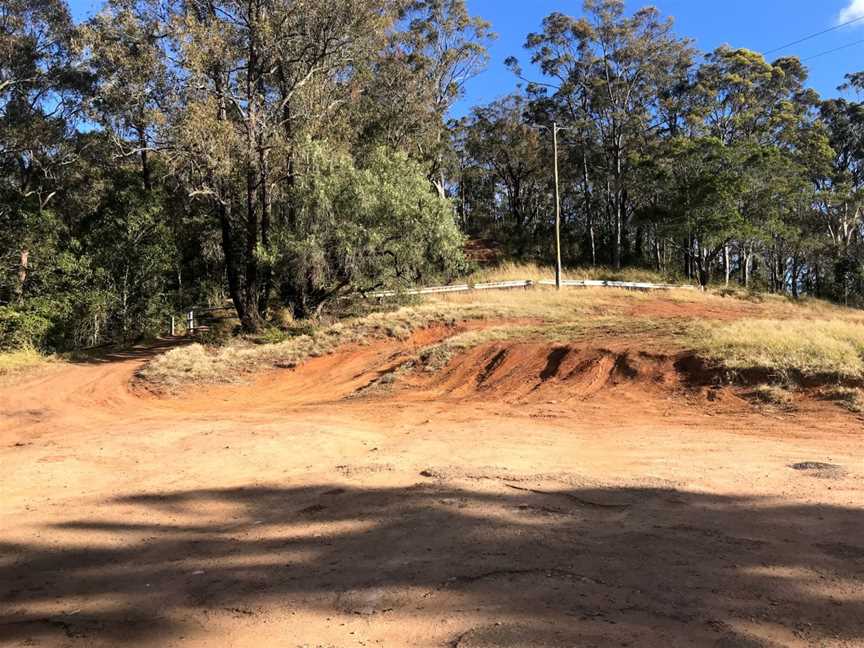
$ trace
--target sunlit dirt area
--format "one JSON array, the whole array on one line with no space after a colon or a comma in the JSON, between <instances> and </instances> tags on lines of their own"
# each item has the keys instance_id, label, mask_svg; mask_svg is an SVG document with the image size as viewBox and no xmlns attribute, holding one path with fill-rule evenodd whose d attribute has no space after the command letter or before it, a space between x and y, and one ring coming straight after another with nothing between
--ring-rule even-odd
<instances>
[{"instance_id":1,"label":"sunlit dirt area","mask_svg":"<svg viewBox=\"0 0 864 648\"><path fill-rule=\"evenodd\" d=\"M176 341L49 367L0 386L0 514L0 644L14 646L264 646L309 647L402 646L473 647L704 646L864 646L864 495L861 415L814 396L797 393L792 407L758 405L744 386L727 386L689 354L652 337L597 334L573 343L494 339L453 355L437 370L402 371L404 360L418 349L488 322L421 329L407 338L350 346L290 368L269 370L232 385L192 386L173 394L155 394L133 379L140 365ZM686 306L645 301L638 306L651 317L677 317Z\"/></svg>"}]
</instances>

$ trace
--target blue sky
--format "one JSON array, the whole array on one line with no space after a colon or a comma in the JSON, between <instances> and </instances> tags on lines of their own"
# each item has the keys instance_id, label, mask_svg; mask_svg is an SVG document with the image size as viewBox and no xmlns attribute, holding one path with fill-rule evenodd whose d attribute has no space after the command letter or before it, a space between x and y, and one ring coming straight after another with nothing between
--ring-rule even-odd
<instances>
[{"instance_id":1,"label":"blue sky","mask_svg":"<svg viewBox=\"0 0 864 648\"><path fill-rule=\"evenodd\" d=\"M726 43L759 51L767 51L835 25L841 20L864 16L864 0L724 0L720 2L705 0L626 0L630 11L651 3L664 14L674 16L677 34L695 39L698 48L705 51ZM538 30L543 17L554 11L577 15L581 13L582 0L466 0L471 13L489 20L499 37L492 47L490 65L486 71L469 83L465 98L453 109L456 116L465 113L472 105L486 103L513 90L517 81L502 63L510 54L527 61L522 45L528 32ZM838 95L836 89L847 72L864 71L864 42L847 49L806 61L811 73L810 85L825 97ZM864 39L864 20L857 23L807 41L771 56L799 55L802 59ZM70 0L73 13L78 21L98 9L102 0Z\"/></svg>"}]
</instances>

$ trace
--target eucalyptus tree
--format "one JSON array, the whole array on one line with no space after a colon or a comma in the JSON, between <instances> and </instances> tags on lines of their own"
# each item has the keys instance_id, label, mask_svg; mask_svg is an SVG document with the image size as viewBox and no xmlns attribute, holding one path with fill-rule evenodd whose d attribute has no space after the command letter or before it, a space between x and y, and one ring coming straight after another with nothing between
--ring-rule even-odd
<instances>
[{"instance_id":1,"label":"eucalyptus tree","mask_svg":"<svg viewBox=\"0 0 864 648\"><path fill-rule=\"evenodd\" d=\"M168 111L173 96L174 72L170 58L168 30L161 5L137 0L108 0L99 13L84 24L80 30L79 47L94 80L93 88L87 102L89 117L111 136L120 157L139 157L142 185L147 192L153 188L152 154L160 149L158 129Z\"/></svg>"},{"instance_id":2,"label":"eucalyptus tree","mask_svg":"<svg viewBox=\"0 0 864 648\"><path fill-rule=\"evenodd\" d=\"M64 169L76 157L72 137L81 93L86 89L87 79L75 66L71 48L73 25L67 6L62 0L9 0L0 4L0 300L8 299L20 303L24 302L32 273L41 266L47 270L50 253L49 242L55 239L57 229L62 227L53 212Z\"/></svg>"},{"instance_id":3,"label":"eucalyptus tree","mask_svg":"<svg viewBox=\"0 0 864 648\"><path fill-rule=\"evenodd\" d=\"M821 117L828 129L833 156L829 172L822 177L818 184L817 214L830 241L831 256L834 261L834 279L839 295L848 300L849 284L852 275L860 273L864 223L864 103L838 98L823 102L820 108ZM864 89L864 75L858 73L848 75L844 89Z\"/></svg>"},{"instance_id":4,"label":"eucalyptus tree","mask_svg":"<svg viewBox=\"0 0 864 648\"><path fill-rule=\"evenodd\" d=\"M769 269L771 286L776 289L781 285L779 267L785 264L786 252L783 232L792 232L796 229L783 223L799 220L800 195L807 183L815 181L830 154L826 135L817 118L818 95L806 86L807 70L796 57L786 57L769 62L758 52L724 46L708 54L696 73L693 89L697 100L688 118L692 130L717 138L725 146L751 152L761 162L743 167L753 173L741 191L738 207L742 215L741 228L731 241L737 249L742 284L750 286L753 265L757 255L764 255Z\"/></svg>"},{"instance_id":5,"label":"eucalyptus tree","mask_svg":"<svg viewBox=\"0 0 864 648\"><path fill-rule=\"evenodd\" d=\"M662 103L690 67L694 53L688 41L673 35L671 19L664 19L654 7L641 8L631 16L626 15L623 0L586 0L581 19L555 12L543 20L543 31L528 35L525 46L532 54L531 62L540 68L545 80L528 86L535 94L549 97L553 106L553 115L573 128L584 151L593 146L599 155L601 168L595 171L594 187L598 186L604 195L602 200L589 205L591 180L587 169L582 173L587 211L597 211L599 202L606 209L612 228L612 263L621 267L625 231L634 206L628 190L631 182L631 155L641 147L645 138L661 127L665 116ZM587 167L587 155L582 160L583 167ZM510 63L519 71L517 60Z\"/></svg>"},{"instance_id":6,"label":"eucalyptus tree","mask_svg":"<svg viewBox=\"0 0 864 648\"><path fill-rule=\"evenodd\" d=\"M524 256L529 246L537 241L536 230L548 222L550 199L549 160L538 130L523 122L526 100L518 95L513 95L484 106L475 108L465 124L466 129L465 150L471 165L483 171L495 185L489 199L501 205L506 216L506 236L513 243L515 256Z\"/></svg>"},{"instance_id":7,"label":"eucalyptus tree","mask_svg":"<svg viewBox=\"0 0 864 648\"><path fill-rule=\"evenodd\" d=\"M334 4L306 1L248 0L182 0L171 6L168 19L181 76L178 105L167 121L174 167L189 184L190 194L209 205L220 225L229 292L246 331L259 328L270 301L275 281L267 254L274 221L291 223L295 217L290 197L299 145L310 134L321 136L337 110L350 99L354 66L379 47L380 37L391 18L387 4L355 0Z\"/></svg>"},{"instance_id":8,"label":"eucalyptus tree","mask_svg":"<svg viewBox=\"0 0 864 648\"><path fill-rule=\"evenodd\" d=\"M469 13L464 0L405 0L400 8L397 24L381 62L384 80L394 92L388 97L379 97L379 105L385 107L392 102L404 107L402 117L411 127L407 132L412 136L403 142L411 147L410 154L429 166L429 177L442 198L446 193L449 137L446 124L450 108L463 96L466 84L484 69L488 60L487 46L495 37L488 22Z\"/></svg>"}]
</instances>

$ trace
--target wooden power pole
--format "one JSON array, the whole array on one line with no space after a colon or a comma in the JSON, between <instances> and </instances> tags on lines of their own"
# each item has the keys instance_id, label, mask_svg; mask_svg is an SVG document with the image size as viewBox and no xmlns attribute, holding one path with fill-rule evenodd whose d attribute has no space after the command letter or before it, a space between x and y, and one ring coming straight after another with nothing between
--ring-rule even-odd
<instances>
[{"instance_id":1,"label":"wooden power pole","mask_svg":"<svg viewBox=\"0 0 864 648\"><path fill-rule=\"evenodd\" d=\"M557 133L559 129L555 121L552 125L553 142L554 174L556 210L555 219L556 268L555 281L557 290L561 290L562 272L560 226L561 215L560 204L559 181Z\"/></svg>"}]
</instances>

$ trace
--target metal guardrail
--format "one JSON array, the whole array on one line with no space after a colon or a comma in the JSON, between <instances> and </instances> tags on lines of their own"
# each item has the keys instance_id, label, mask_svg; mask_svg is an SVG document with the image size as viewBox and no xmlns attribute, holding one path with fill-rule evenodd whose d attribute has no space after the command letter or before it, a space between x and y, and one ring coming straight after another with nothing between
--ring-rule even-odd
<instances>
[{"instance_id":1,"label":"metal guardrail","mask_svg":"<svg viewBox=\"0 0 864 648\"><path fill-rule=\"evenodd\" d=\"M607 287L637 290L669 290L676 289L695 290L697 286L687 285L663 284L658 284L643 282L630 282L599 280L562 280L562 286L567 287ZM540 280L538 284L546 286L555 286L555 280Z\"/></svg>"},{"instance_id":2,"label":"metal guardrail","mask_svg":"<svg viewBox=\"0 0 864 648\"><path fill-rule=\"evenodd\" d=\"M514 280L512 281L506 281L482 283L473 284L473 289L477 290L512 289L517 288L531 288L535 283L531 280Z\"/></svg>"},{"instance_id":3,"label":"metal guardrail","mask_svg":"<svg viewBox=\"0 0 864 648\"><path fill-rule=\"evenodd\" d=\"M555 286L555 280L513 280L506 281L470 284L462 284L411 289L407 289L403 291L387 290L370 293L366 296L374 298L392 297L398 295L420 295L461 292L466 292L478 290L513 289L519 288L528 289L537 286ZM665 284L658 284L643 282L632 282L597 280L562 280L561 287L604 287L634 290L669 290L676 289L695 290L697 286L687 285Z\"/></svg>"}]
</instances>

